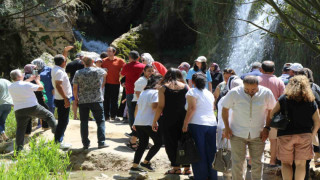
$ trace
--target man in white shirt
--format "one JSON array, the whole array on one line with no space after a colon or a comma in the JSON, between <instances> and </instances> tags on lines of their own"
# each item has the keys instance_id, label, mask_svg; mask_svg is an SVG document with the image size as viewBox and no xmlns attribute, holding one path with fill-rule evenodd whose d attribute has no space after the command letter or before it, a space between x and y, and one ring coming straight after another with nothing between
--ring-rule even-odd
<instances>
[{"instance_id":1,"label":"man in white shirt","mask_svg":"<svg viewBox=\"0 0 320 180\"><path fill-rule=\"evenodd\" d=\"M263 164L262 159L265 145L265 141L268 137L270 128L269 126L270 120L269 115L276 103L275 99L271 91L267 88L259 85L258 77L249 75L245 77L243 81L244 85L233 89L226 95L222 103L223 108L222 115L225 126L225 136L231 141L232 163L232 179L237 180L245 180L245 169L246 147L248 147L252 163L251 173L252 179L262 179L263 169ZM229 109L232 109L233 113L231 122L229 127Z\"/></svg>"},{"instance_id":2,"label":"man in white shirt","mask_svg":"<svg viewBox=\"0 0 320 180\"><path fill-rule=\"evenodd\" d=\"M43 107L44 106L39 105L36 97L33 91L42 91L44 88L40 81L40 76L31 76L31 79L26 80L29 81L35 80L36 84L33 84L29 82L24 82L23 79L24 78L22 72L18 69L11 71L10 76L14 83L11 84L8 89L13 101L16 120L17 124L16 137L16 150L23 150L24 136L28 123L32 117L36 117L43 120L47 122L51 128L54 134L56 130L56 121L54 115L48 110Z\"/></svg>"},{"instance_id":3,"label":"man in white shirt","mask_svg":"<svg viewBox=\"0 0 320 180\"><path fill-rule=\"evenodd\" d=\"M66 54L63 55L59 54L54 57L54 59L55 65L51 72L52 82L55 92L54 90L55 97L54 102L57 109L58 119L57 132L56 130L55 136L55 140L56 142L61 144L60 146L62 149L66 149L71 147L71 145L70 144L62 143L65 131L69 122L70 102L72 95L72 90L70 82L67 73L65 72L66 62ZM73 46L69 46L67 47L66 47L64 52L68 52L68 50L73 48Z\"/></svg>"}]
</instances>

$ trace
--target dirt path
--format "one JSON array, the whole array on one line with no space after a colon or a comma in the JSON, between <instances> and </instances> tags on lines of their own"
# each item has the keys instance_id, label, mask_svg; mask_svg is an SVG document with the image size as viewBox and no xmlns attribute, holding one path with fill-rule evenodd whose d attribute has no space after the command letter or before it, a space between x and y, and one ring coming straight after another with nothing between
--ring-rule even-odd
<instances>
[{"instance_id":1,"label":"dirt path","mask_svg":"<svg viewBox=\"0 0 320 180\"><path fill-rule=\"evenodd\" d=\"M94 121L89 121L89 138L91 142L91 147L83 152L80 133L80 121L71 119L65 134L65 141L72 144L71 152L72 150L71 160L73 167L71 174L71 179L130 179L128 172L131 166L133 160L134 152L128 148L125 144L129 139L123 134L130 131L128 124L123 124L120 122L106 122L106 143L110 145L110 147L102 149L97 149L97 128ZM186 176L168 176L166 177L162 174L170 168L168 159L164 148L161 149L151 162L156 169L156 173L148 173L148 179L190 179ZM31 135L39 135L39 134L48 139L53 139L53 134L49 131L44 132L40 129L36 129ZM264 179L282 179L279 177L274 176L275 171L266 169L265 168ZM269 153L266 153L265 163L269 161L267 157ZM222 179L222 174L219 172L219 179ZM250 171L247 174L248 179L250 179ZM269 146L267 143L266 152L269 150Z\"/></svg>"}]
</instances>

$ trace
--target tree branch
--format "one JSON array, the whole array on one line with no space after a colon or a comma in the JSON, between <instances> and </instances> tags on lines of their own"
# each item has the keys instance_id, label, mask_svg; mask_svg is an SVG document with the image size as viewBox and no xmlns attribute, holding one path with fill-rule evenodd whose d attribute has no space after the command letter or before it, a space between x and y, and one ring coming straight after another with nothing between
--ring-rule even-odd
<instances>
[{"instance_id":1,"label":"tree branch","mask_svg":"<svg viewBox=\"0 0 320 180\"><path fill-rule=\"evenodd\" d=\"M223 2L212 1L209 3L212 3L220 5L228 5L241 4L239 5L244 4L250 4L254 3L261 2L261 0L255 0L251 2L242 2L244 3L238 2L229 3Z\"/></svg>"},{"instance_id":2,"label":"tree branch","mask_svg":"<svg viewBox=\"0 0 320 180\"><path fill-rule=\"evenodd\" d=\"M23 13L24 13L31 10L36 8L45 2L47 0L43 0L43 1L32 7L26 9L22 11L11 14L4 16L0 16L0 19L5 19L9 17Z\"/></svg>"},{"instance_id":3,"label":"tree branch","mask_svg":"<svg viewBox=\"0 0 320 180\"><path fill-rule=\"evenodd\" d=\"M72 1L73 0L70 0L62 4L52 8L46 10L46 11L36 14L30 15L31 16L19 17L9 17L5 19L20 19L33 17L48 13L57 9L64 6ZM2 18L1 16L0 19Z\"/></svg>"},{"instance_id":4,"label":"tree branch","mask_svg":"<svg viewBox=\"0 0 320 180\"><path fill-rule=\"evenodd\" d=\"M298 11L301 12L301 13L315 21L315 22L320 23L320 21L314 16L315 15L311 13L307 11L306 11L302 8L296 4L289 0L283 0L286 2ZM270 4L269 2L271 1L267 0L264 0L269 4ZM273 1L271 2L274 4L275 4Z\"/></svg>"},{"instance_id":5,"label":"tree branch","mask_svg":"<svg viewBox=\"0 0 320 180\"><path fill-rule=\"evenodd\" d=\"M320 50L317 46L313 44L307 39L292 25L290 21L277 5L273 0L265 0L266 2L272 6L279 15L281 18L288 26L291 31L298 36L298 38L313 50L318 53L320 54Z\"/></svg>"}]
</instances>

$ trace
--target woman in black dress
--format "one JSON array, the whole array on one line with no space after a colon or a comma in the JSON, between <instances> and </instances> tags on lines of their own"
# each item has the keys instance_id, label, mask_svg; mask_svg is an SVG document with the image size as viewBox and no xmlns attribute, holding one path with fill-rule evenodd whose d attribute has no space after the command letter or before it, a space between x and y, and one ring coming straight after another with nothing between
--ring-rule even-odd
<instances>
[{"instance_id":1,"label":"woman in black dress","mask_svg":"<svg viewBox=\"0 0 320 180\"><path fill-rule=\"evenodd\" d=\"M181 137L183 124L186 113L185 107L186 101L186 94L188 90L188 86L185 84L181 73L178 69L170 68L166 74L161 82L162 87L159 90L159 100L158 105L152 127L154 131L158 131L158 121L162 113L162 121L160 127L162 130L166 152L171 163L172 169L165 174L181 174L180 164L176 164L176 155L177 151L178 141ZM183 174L187 175L191 174L190 169L190 165L183 165L184 169Z\"/></svg>"}]
</instances>

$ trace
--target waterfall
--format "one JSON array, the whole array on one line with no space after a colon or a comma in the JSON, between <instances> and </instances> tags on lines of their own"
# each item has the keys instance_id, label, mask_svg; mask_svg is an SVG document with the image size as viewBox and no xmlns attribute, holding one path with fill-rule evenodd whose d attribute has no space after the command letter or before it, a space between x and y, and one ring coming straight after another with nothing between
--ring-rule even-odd
<instances>
[{"instance_id":1,"label":"waterfall","mask_svg":"<svg viewBox=\"0 0 320 180\"><path fill-rule=\"evenodd\" d=\"M231 45L230 53L226 59L226 67L234 69L236 73L240 75L240 74L248 72L252 63L256 61L263 61L265 51L270 48L265 48L267 38L262 35L265 31L261 30L253 31L258 28L244 21L236 20L234 26L231 37L237 37L232 40ZM260 13L253 17L250 16L250 13L253 6L251 2L248 4L241 4L236 6L234 18L239 19L248 20L266 29L270 29L270 28L277 18L268 15L266 12L268 12L273 8L266 3L262 9L262 13ZM253 0L247 0L244 2L250 2Z\"/></svg>"},{"instance_id":2,"label":"waterfall","mask_svg":"<svg viewBox=\"0 0 320 180\"><path fill-rule=\"evenodd\" d=\"M74 30L74 33L76 37L79 41L82 41L82 45L84 49L91 52L95 52L99 54L106 51L108 47L108 44L104 42L97 40L90 40L83 36L80 32L81 31Z\"/></svg>"}]
</instances>

